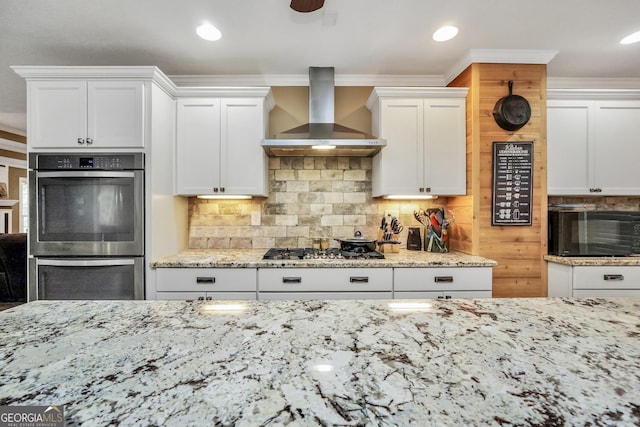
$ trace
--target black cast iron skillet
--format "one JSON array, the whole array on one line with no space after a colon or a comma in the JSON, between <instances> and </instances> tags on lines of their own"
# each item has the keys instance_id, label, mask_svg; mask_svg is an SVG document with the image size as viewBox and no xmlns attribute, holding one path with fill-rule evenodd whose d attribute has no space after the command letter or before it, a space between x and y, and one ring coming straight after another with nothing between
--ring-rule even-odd
<instances>
[{"instance_id":1,"label":"black cast iron skillet","mask_svg":"<svg viewBox=\"0 0 640 427\"><path fill-rule=\"evenodd\" d=\"M531 116L531 108L529 102L522 96L512 94L513 88L513 81L508 81L509 95L498 100L494 107L493 114L496 123L503 129L510 131L514 131L523 127L529 120Z\"/></svg>"}]
</instances>

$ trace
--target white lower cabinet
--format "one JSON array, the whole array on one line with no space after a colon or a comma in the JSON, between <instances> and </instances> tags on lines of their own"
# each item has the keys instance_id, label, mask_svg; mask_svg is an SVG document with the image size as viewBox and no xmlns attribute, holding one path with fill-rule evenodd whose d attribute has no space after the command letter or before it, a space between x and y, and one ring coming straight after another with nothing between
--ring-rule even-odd
<instances>
[{"instance_id":1,"label":"white lower cabinet","mask_svg":"<svg viewBox=\"0 0 640 427\"><path fill-rule=\"evenodd\" d=\"M442 268L394 268L394 299L413 298L439 298L443 299L456 298L492 298L492 267L444 267Z\"/></svg>"},{"instance_id":2,"label":"white lower cabinet","mask_svg":"<svg viewBox=\"0 0 640 427\"><path fill-rule=\"evenodd\" d=\"M636 297L640 296L640 266L573 266L548 262L548 297L610 297L623 296Z\"/></svg>"},{"instance_id":3,"label":"white lower cabinet","mask_svg":"<svg viewBox=\"0 0 640 427\"><path fill-rule=\"evenodd\" d=\"M258 269L258 278L259 299L392 299L393 281L393 270L389 268L294 268L280 269L274 268L272 269Z\"/></svg>"},{"instance_id":4,"label":"white lower cabinet","mask_svg":"<svg viewBox=\"0 0 640 427\"><path fill-rule=\"evenodd\" d=\"M157 299L178 300L240 299L255 300L257 296L257 287L256 283L257 269L253 268L158 268L156 275L156 281Z\"/></svg>"},{"instance_id":5,"label":"white lower cabinet","mask_svg":"<svg viewBox=\"0 0 640 427\"><path fill-rule=\"evenodd\" d=\"M312 300L361 299L490 298L492 294L492 267L465 267L439 268L229 268L158 268L156 275L156 292L158 300L229 300L233 299L248 300Z\"/></svg>"}]
</instances>

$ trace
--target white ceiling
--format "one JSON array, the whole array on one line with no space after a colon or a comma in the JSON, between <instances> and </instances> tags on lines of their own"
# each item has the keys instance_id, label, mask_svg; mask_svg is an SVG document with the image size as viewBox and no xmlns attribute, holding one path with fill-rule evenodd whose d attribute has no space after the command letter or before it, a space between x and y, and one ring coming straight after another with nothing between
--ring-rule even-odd
<instances>
[{"instance_id":1,"label":"white ceiling","mask_svg":"<svg viewBox=\"0 0 640 427\"><path fill-rule=\"evenodd\" d=\"M640 30L640 0L348 0L326 0L323 10L301 15L289 9L288 0L0 0L0 126L25 130L25 82L10 69L10 65L155 65L168 75L307 75L308 66L335 66L336 80L341 75L378 75L445 76L473 49L549 50L558 52L548 66L548 78L628 79L635 85L640 79L640 44L622 46L618 42L624 35ZM207 42L197 37L193 28L204 20L212 22L222 31L223 37L217 42ZM450 42L438 43L431 40L432 32L445 23L460 27L460 34ZM335 25L326 25L325 11L337 15Z\"/></svg>"}]
</instances>

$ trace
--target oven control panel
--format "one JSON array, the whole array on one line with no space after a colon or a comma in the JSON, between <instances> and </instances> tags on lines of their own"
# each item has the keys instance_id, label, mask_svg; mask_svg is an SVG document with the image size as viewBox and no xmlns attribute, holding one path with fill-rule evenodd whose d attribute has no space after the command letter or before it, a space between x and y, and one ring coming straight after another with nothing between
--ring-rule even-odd
<instances>
[{"instance_id":1,"label":"oven control panel","mask_svg":"<svg viewBox=\"0 0 640 427\"><path fill-rule=\"evenodd\" d=\"M120 170L143 169L143 153L117 154L108 154L104 153L91 155L79 154L64 154L34 153L30 159L30 167L39 170Z\"/></svg>"}]
</instances>

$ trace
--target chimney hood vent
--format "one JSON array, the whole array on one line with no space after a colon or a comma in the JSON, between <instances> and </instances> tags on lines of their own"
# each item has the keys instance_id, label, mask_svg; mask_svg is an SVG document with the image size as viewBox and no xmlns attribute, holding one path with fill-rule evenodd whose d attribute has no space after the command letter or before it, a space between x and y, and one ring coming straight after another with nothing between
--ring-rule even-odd
<instances>
[{"instance_id":1,"label":"chimney hood vent","mask_svg":"<svg viewBox=\"0 0 640 427\"><path fill-rule=\"evenodd\" d=\"M262 145L266 153L271 156L349 156L372 157L386 145L386 140L334 123L334 67L309 67L309 123L280 133L276 138L263 140Z\"/></svg>"}]
</instances>

